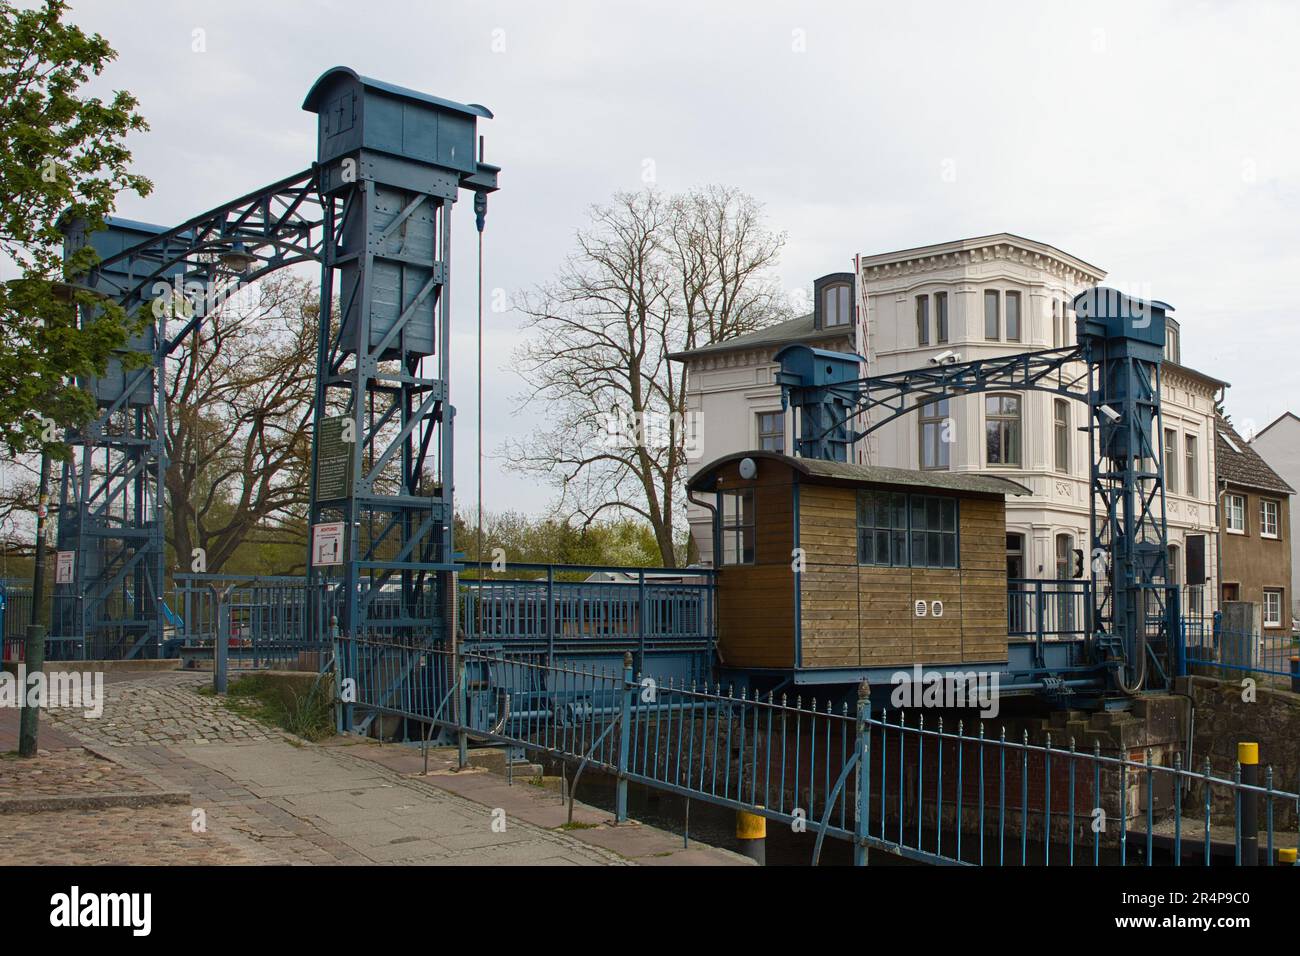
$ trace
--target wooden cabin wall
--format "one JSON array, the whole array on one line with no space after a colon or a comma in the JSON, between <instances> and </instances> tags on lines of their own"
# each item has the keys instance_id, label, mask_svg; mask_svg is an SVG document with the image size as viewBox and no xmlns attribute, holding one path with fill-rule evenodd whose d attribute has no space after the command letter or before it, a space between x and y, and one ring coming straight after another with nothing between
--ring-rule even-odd
<instances>
[{"instance_id":1,"label":"wooden cabin wall","mask_svg":"<svg viewBox=\"0 0 1300 956\"><path fill-rule=\"evenodd\" d=\"M753 481L741 480L735 463L720 472L720 488L727 492L750 486L755 489L755 564L723 566L718 577L717 608L720 657L727 666L788 668L794 666L795 604L795 577L792 566L794 542L793 473L789 467L770 461L760 461L758 474Z\"/></svg>"},{"instance_id":2,"label":"wooden cabin wall","mask_svg":"<svg viewBox=\"0 0 1300 956\"><path fill-rule=\"evenodd\" d=\"M857 564L857 488L804 483L799 488L799 545L805 549L807 564L800 582L801 660L804 667L874 667L1006 661L1007 657L1007 609L1005 555L1005 507L1002 499L959 497L959 569L884 568ZM943 601L945 613L939 618L914 616L914 601Z\"/></svg>"}]
</instances>

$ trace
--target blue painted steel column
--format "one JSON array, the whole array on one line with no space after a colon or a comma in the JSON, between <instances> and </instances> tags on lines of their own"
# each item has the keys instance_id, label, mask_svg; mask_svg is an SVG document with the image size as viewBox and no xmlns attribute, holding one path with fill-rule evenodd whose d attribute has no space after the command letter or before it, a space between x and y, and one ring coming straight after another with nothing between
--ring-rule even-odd
<instances>
[{"instance_id":1,"label":"blue painted steel column","mask_svg":"<svg viewBox=\"0 0 1300 956\"><path fill-rule=\"evenodd\" d=\"M627 806L628 773L630 741L632 732L631 723L631 709L636 686L631 652L625 652L623 661L624 669L623 679L624 685L621 705L618 762L618 777L616 787L616 822L623 823L628 819Z\"/></svg>"},{"instance_id":2,"label":"blue painted steel column","mask_svg":"<svg viewBox=\"0 0 1300 956\"><path fill-rule=\"evenodd\" d=\"M869 858L867 845L870 777L870 728L868 721L870 702L870 688L868 682L863 681L858 684L858 701L856 725L856 744L858 759L857 811L855 823L855 834L853 860L855 866L866 866Z\"/></svg>"},{"instance_id":3,"label":"blue painted steel column","mask_svg":"<svg viewBox=\"0 0 1300 956\"><path fill-rule=\"evenodd\" d=\"M458 708L456 717L457 729L458 759L458 769L463 770L468 767L468 759L467 748L468 742L466 730L469 718L467 710L466 677L466 666L463 659L459 659L457 674L457 694Z\"/></svg>"},{"instance_id":4,"label":"blue painted steel column","mask_svg":"<svg viewBox=\"0 0 1300 956\"><path fill-rule=\"evenodd\" d=\"M214 665L213 688L216 693L223 694L227 692L227 663L230 632L230 615L228 599L229 588L220 590L214 589L218 603L217 612L217 627L214 639Z\"/></svg>"}]
</instances>

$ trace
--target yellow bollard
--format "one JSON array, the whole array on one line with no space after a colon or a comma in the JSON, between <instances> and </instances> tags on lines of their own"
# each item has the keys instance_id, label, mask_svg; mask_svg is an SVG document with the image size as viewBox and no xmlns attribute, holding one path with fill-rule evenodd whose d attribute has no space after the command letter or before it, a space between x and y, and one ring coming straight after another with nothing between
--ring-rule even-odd
<instances>
[{"instance_id":1,"label":"yellow bollard","mask_svg":"<svg viewBox=\"0 0 1300 956\"><path fill-rule=\"evenodd\" d=\"M1240 794L1241 844L1241 858L1243 866L1251 867L1259 865L1259 833L1258 828L1259 794L1253 790L1242 790ZM1250 787L1259 786L1259 747L1257 742L1238 742L1237 751L1241 784Z\"/></svg>"},{"instance_id":2,"label":"yellow bollard","mask_svg":"<svg viewBox=\"0 0 1300 956\"><path fill-rule=\"evenodd\" d=\"M741 853L761 866L765 864L766 817L738 809L736 813L736 827L735 831Z\"/></svg>"},{"instance_id":3,"label":"yellow bollard","mask_svg":"<svg viewBox=\"0 0 1300 956\"><path fill-rule=\"evenodd\" d=\"M1295 866L1297 863L1297 848L1278 848L1278 862L1281 864Z\"/></svg>"}]
</instances>

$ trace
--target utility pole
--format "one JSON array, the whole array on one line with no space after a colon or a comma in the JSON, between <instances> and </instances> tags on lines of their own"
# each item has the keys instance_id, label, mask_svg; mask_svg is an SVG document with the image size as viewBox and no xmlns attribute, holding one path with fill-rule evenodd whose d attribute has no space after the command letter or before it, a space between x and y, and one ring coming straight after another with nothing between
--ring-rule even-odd
<instances>
[{"instance_id":1,"label":"utility pole","mask_svg":"<svg viewBox=\"0 0 1300 956\"><path fill-rule=\"evenodd\" d=\"M45 630L41 623L40 609L44 588L46 525L48 510L48 486L50 463L49 452L43 448L42 452L38 492L37 522L30 616L27 628L24 661L28 677L43 670L44 660ZM20 690L19 757L34 757L37 753L39 707L26 707L27 691L26 681Z\"/></svg>"}]
</instances>

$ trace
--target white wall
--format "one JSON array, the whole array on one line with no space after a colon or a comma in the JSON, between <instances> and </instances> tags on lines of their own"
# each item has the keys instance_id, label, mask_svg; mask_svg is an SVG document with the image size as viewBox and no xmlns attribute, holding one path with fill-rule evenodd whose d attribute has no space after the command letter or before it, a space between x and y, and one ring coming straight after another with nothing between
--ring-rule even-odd
<instances>
[{"instance_id":1,"label":"white wall","mask_svg":"<svg viewBox=\"0 0 1300 956\"><path fill-rule=\"evenodd\" d=\"M1300 422L1288 415L1279 420L1251 442L1251 446L1277 474L1293 488L1300 489ZM1297 537L1297 509L1294 500L1290 509L1290 526L1292 558L1292 577L1293 617L1300 617L1300 593L1297 589L1300 584L1300 541Z\"/></svg>"}]
</instances>

